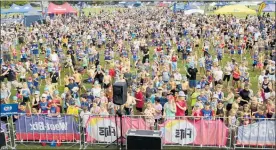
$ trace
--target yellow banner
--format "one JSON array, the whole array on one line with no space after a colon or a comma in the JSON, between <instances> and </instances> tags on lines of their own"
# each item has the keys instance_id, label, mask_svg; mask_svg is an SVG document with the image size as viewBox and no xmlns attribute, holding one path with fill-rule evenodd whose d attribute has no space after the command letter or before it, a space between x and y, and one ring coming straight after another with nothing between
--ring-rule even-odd
<instances>
[{"instance_id":1,"label":"yellow banner","mask_svg":"<svg viewBox=\"0 0 276 150\"><path fill-rule=\"evenodd\" d=\"M266 6L266 3L264 2L262 2L259 7L258 10L258 15L262 15L261 14L263 10Z\"/></svg>"}]
</instances>

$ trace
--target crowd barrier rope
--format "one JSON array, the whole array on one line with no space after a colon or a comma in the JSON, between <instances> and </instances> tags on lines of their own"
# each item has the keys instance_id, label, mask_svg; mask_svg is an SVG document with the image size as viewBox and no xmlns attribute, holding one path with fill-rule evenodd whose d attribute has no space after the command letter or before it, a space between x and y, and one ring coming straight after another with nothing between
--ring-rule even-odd
<instances>
[{"instance_id":1,"label":"crowd barrier rope","mask_svg":"<svg viewBox=\"0 0 276 150\"><path fill-rule=\"evenodd\" d=\"M152 116L132 115L127 116L125 115L122 116L122 128L121 128L120 117L112 115L105 116L101 115L89 115L75 116L63 114L56 117L50 116L43 114L34 114L30 115L22 114L18 114L16 118L12 116L6 117L6 121L1 123L1 128L5 133L7 141L6 147L14 150L19 143L28 147L28 143L44 144L51 143L65 145L71 147L76 146L80 149L88 149L93 146L98 145L106 146L110 144L115 144L116 140L121 136L121 129L123 138L119 138L118 142L122 141L126 143L126 134L129 129L152 130L161 130L163 137L162 141L163 146L168 146L210 148L239 149L241 148L258 149L275 149L275 119L255 119L257 122L250 122L250 124L238 126L228 125L228 118L200 117L184 116L186 117L164 117L160 119L156 119ZM1 119L2 122L3 115Z\"/></svg>"}]
</instances>

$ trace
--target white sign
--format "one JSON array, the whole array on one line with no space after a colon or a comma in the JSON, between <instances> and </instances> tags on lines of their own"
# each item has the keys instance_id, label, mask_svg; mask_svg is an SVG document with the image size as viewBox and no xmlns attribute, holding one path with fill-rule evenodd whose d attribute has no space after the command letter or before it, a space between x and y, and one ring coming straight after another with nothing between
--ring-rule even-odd
<instances>
[{"instance_id":1,"label":"white sign","mask_svg":"<svg viewBox=\"0 0 276 150\"><path fill-rule=\"evenodd\" d=\"M245 145L254 145L258 144L265 145L274 145L275 147L275 137L276 139L275 132L275 122L273 121L269 121L263 120L265 121L262 121L248 125L238 127L238 143Z\"/></svg>"},{"instance_id":2,"label":"white sign","mask_svg":"<svg viewBox=\"0 0 276 150\"><path fill-rule=\"evenodd\" d=\"M178 143L182 145L193 143L196 138L197 134L196 127L192 124L189 122L185 120L172 120L171 122L166 124L165 127L165 129L163 128L164 137L166 142L171 143Z\"/></svg>"},{"instance_id":3,"label":"white sign","mask_svg":"<svg viewBox=\"0 0 276 150\"><path fill-rule=\"evenodd\" d=\"M116 140L117 136L117 130L118 132L118 138L120 135L120 131L118 128L116 131L116 126L114 122L113 122L109 119L99 119L93 123L88 125L87 129L89 136L96 138L94 139L101 142L112 142Z\"/></svg>"}]
</instances>

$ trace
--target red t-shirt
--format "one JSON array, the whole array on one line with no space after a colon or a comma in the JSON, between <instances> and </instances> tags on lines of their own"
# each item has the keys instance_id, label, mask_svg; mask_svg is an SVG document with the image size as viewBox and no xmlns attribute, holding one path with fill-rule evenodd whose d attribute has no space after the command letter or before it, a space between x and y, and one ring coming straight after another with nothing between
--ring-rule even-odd
<instances>
[{"instance_id":1,"label":"red t-shirt","mask_svg":"<svg viewBox=\"0 0 276 150\"><path fill-rule=\"evenodd\" d=\"M157 47L156 51L157 50L159 52L163 49L161 47Z\"/></svg>"},{"instance_id":2,"label":"red t-shirt","mask_svg":"<svg viewBox=\"0 0 276 150\"><path fill-rule=\"evenodd\" d=\"M109 75L112 77L115 77L115 73L116 74L114 69L110 69L109 71Z\"/></svg>"},{"instance_id":3,"label":"red t-shirt","mask_svg":"<svg viewBox=\"0 0 276 150\"><path fill-rule=\"evenodd\" d=\"M135 93L135 98L140 100L142 101L138 101L137 99L136 103L136 107L139 108L143 108L144 105L143 94L141 91Z\"/></svg>"},{"instance_id":4,"label":"red t-shirt","mask_svg":"<svg viewBox=\"0 0 276 150\"><path fill-rule=\"evenodd\" d=\"M181 109L176 105L176 116L185 116L185 111ZM186 107L186 102L182 100L178 101L175 103L182 107Z\"/></svg>"},{"instance_id":5,"label":"red t-shirt","mask_svg":"<svg viewBox=\"0 0 276 150\"><path fill-rule=\"evenodd\" d=\"M177 57L176 56L172 56L172 62L177 62Z\"/></svg>"}]
</instances>

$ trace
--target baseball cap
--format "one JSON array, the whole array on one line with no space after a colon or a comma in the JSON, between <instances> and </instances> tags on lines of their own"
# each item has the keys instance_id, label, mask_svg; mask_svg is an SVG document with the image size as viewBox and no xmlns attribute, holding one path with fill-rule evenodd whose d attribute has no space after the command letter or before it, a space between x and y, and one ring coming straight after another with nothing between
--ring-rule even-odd
<instances>
[{"instance_id":1,"label":"baseball cap","mask_svg":"<svg viewBox=\"0 0 276 150\"><path fill-rule=\"evenodd\" d=\"M199 107L200 106L197 102L195 105L195 107Z\"/></svg>"},{"instance_id":2,"label":"baseball cap","mask_svg":"<svg viewBox=\"0 0 276 150\"><path fill-rule=\"evenodd\" d=\"M185 93L183 91L179 91L179 97L185 97Z\"/></svg>"},{"instance_id":3,"label":"baseball cap","mask_svg":"<svg viewBox=\"0 0 276 150\"><path fill-rule=\"evenodd\" d=\"M36 95L40 94L40 91L35 91L34 95L35 94Z\"/></svg>"},{"instance_id":4,"label":"baseball cap","mask_svg":"<svg viewBox=\"0 0 276 150\"><path fill-rule=\"evenodd\" d=\"M47 95L46 94L42 94L41 98L42 97L43 98L47 98Z\"/></svg>"}]
</instances>

